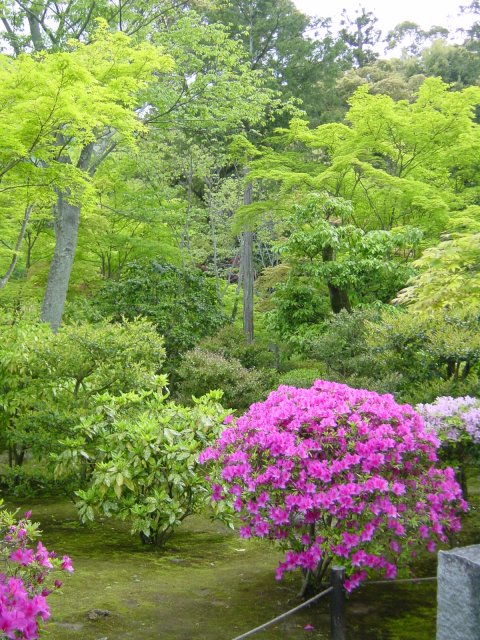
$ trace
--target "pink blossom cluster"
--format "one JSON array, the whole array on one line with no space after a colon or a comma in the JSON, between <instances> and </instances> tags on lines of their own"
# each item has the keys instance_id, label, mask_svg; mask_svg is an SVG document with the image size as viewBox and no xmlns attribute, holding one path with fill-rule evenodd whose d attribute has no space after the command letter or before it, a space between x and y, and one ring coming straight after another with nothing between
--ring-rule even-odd
<instances>
[{"instance_id":1,"label":"pink blossom cluster","mask_svg":"<svg viewBox=\"0 0 480 640\"><path fill-rule=\"evenodd\" d=\"M211 463L212 499L230 501L243 520L242 537L258 537L279 541L287 551L276 572L277 580L287 571L298 569L316 571L330 559L343 564L348 572L347 589L352 590L373 573L395 579L398 567L406 566L419 546L434 552L438 543L446 542L448 534L460 529L459 512L467 509L452 469L441 469L436 466L439 441L436 435L425 427L423 419L408 405L398 405L392 396L351 388L342 384L318 380L309 390L283 386L271 393L265 402L252 405L247 413L237 420L231 420L216 443L201 455L201 461Z\"/></svg>"},{"instance_id":2,"label":"pink blossom cluster","mask_svg":"<svg viewBox=\"0 0 480 640\"><path fill-rule=\"evenodd\" d=\"M0 539L0 556L4 564L3 572L0 573L0 638L34 640L39 637L41 623L48 619L50 615L47 599L52 590L60 588L62 583L58 580L51 581L50 574L57 567L69 573L74 572L70 558L66 555L59 559L54 551L49 552L41 542L31 548L29 532L35 531L28 519L30 514L25 514L25 518L16 523L3 528L3 535Z\"/></svg>"}]
</instances>

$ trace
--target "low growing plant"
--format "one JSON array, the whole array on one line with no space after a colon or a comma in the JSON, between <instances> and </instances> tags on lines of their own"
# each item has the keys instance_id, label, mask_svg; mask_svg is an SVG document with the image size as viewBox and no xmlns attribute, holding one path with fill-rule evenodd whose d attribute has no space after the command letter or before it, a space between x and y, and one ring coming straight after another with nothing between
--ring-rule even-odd
<instances>
[{"instance_id":1,"label":"low growing plant","mask_svg":"<svg viewBox=\"0 0 480 640\"><path fill-rule=\"evenodd\" d=\"M187 404L191 402L192 396L200 396L212 389L220 389L223 394L224 403L228 406L243 412L252 404L265 399L269 391L275 388L278 376L273 369L249 369L243 366L239 360L203 349L196 348L185 354L176 373L175 396L180 402Z\"/></svg>"},{"instance_id":2,"label":"low growing plant","mask_svg":"<svg viewBox=\"0 0 480 640\"><path fill-rule=\"evenodd\" d=\"M450 533L460 529L459 513L467 508L452 469L439 469L437 463L438 439L411 406L397 404L392 396L352 388L341 384L317 380L309 390L283 386L271 393L265 402L254 404L245 415L237 420L230 418L230 423L213 446L201 455L201 460L208 465L212 480L214 501L232 503L244 522L239 534L246 538L257 537L278 542L287 551L277 570L278 580L287 571L301 569L305 576L303 593L311 583L319 583L331 562L343 563L347 570L346 588L350 591L374 573L394 579L399 568L407 568L414 552L420 548L433 552L439 543L445 543Z\"/></svg>"}]
</instances>

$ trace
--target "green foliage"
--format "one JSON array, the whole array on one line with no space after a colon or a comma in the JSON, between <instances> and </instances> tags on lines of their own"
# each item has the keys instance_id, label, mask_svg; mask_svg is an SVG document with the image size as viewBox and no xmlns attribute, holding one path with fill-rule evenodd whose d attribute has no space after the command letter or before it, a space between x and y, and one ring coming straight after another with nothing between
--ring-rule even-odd
<instances>
[{"instance_id":1,"label":"green foliage","mask_svg":"<svg viewBox=\"0 0 480 640\"><path fill-rule=\"evenodd\" d=\"M186 403L191 402L191 396L199 397L211 389L220 389L223 393L224 404L241 412L245 411L252 403L265 399L267 393L276 386L276 374L273 370L265 369L259 370L245 368L237 358L225 356L202 349L197 348L185 354L176 373L178 380L175 387L175 397L181 402Z\"/></svg>"},{"instance_id":2,"label":"green foliage","mask_svg":"<svg viewBox=\"0 0 480 640\"><path fill-rule=\"evenodd\" d=\"M4 339L0 345L0 421L2 428L2 444L13 449L14 463L21 464L26 451L30 449L39 457L44 457L53 449L60 434L66 435L78 423L80 416L87 415L95 409L98 395L106 391L113 395L138 389L155 390L166 385L166 377L158 374L165 356L163 342L151 324L144 320L119 323L99 322L95 324L76 324L63 326L57 334L53 334L47 325L20 319L8 325L3 317L2 335Z\"/></svg>"},{"instance_id":3,"label":"green foliage","mask_svg":"<svg viewBox=\"0 0 480 640\"><path fill-rule=\"evenodd\" d=\"M380 321L382 305L355 308L351 313L344 311L330 317L322 323L305 327L289 338L294 350L310 360L317 362L317 366L324 375L318 377L345 383L353 387L374 390L380 393L390 393L396 391L398 383L398 376L395 370L387 371L379 368L375 351L368 343L367 339L372 330L371 326Z\"/></svg>"},{"instance_id":4,"label":"green foliage","mask_svg":"<svg viewBox=\"0 0 480 640\"><path fill-rule=\"evenodd\" d=\"M100 21L89 43L71 42L66 51L33 55L21 54L15 59L0 53L0 127L3 133L0 151L0 205L5 212L0 221L0 235L4 241L0 247L0 272L2 276L14 259L25 257L25 269L32 266L32 242L42 232L36 248L43 247L41 270L44 276L51 252L52 238L46 232L54 227L51 210L61 192L71 204L84 207L86 219L97 197L91 180L99 164L115 149L132 150L140 133L146 132L137 111L141 92L161 74L169 72L173 65L172 58L148 42L136 44L123 32L111 33L104 22Z\"/></svg>"},{"instance_id":5,"label":"green foliage","mask_svg":"<svg viewBox=\"0 0 480 640\"><path fill-rule=\"evenodd\" d=\"M273 310L269 312L269 326L275 333L284 338L288 338L301 330L302 326L316 324L327 318L331 311L328 296L328 290L325 284L307 276L303 276L297 273L289 274L288 281L276 285L272 298Z\"/></svg>"},{"instance_id":6,"label":"green foliage","mask_svg":"<svg viewBox=\"0 0 480 640\"><path fill-rule=\"evenodd\" d=\"M451 219L446 235L437 246L427 249L415 264L420 273L412 279L407 288L400 292L397 298L398 302L408 304L413 310L424 312L433 309L447 309L455 313L459 309L471 308L474 313L480 304L480 206L471 206Z\"/></svg>"},{"instance_id":7,"label":"green foliage","mask_svg":"<svg viewBox=\"0 0 480 640\"><path fill-rule=\"evenodd\" d=\"M275 360L273 350L273 345L257 330L254 343L247 343L241 328L234 325L227 324L213 335L201 341L200 348L210 352L219 354L227 358L233 358L239 361L244 368L249 369L267 369L275 367Z\"/></svg>"},{"instance_id":8,"label":"green foliage","mask_svg":"<svg viewBox=\"0 0 480 640\"><path fill-rule=\"evenodd\" d=\"M295 119L271 141L273 148L265 151L262 158L252 162L251 177L270 181L279 186L279 201L294 200L312 191L325 191L335 197L341 196L352 203L355 226L365 229L390 229L411 224L429 234L438 234L445 224L449 207L466 201L474 179L478 183L472 158L479 141L478 128L474 121L475 109L480 100L479 90L475 86L453 93L442 80L430 78L421 85L415 101L394 101L390 96L369 94L368 86L361 86L351 99L346 124L326 124L311 130L305 121Z\"/></svg>"},{"instance_id":9,"label":"green foliage","mask_svg":"<svg viewBox=\"0 0 480 640\"><path fill-rule=\"evenodd\" d=\"M374 47L379 43L381 36L381 31L375 26L379 19L371 12L362 7L361 9L355 11L355 15L353 18L349 17L345 9L342 13L340 36L347 45L353 62L355 66L362 67L376 59L379 55L374 51Z\"/></svg>"},{"instance_id":10,"label":"green foliage","mask_svg":"<svg viewBox=\"0 0 480 640\"><path fill-rule=\"evenodd\" d=\"M278 379L279 385L293 386L299 388L310 388L316 379L327 379L326 369L321 362L315 365L317 366L303 367L295 368L281 374Z\"/></svg>"},{"instance_id":11,"label":"green foliage","mask_svg":"<svg viewBox=\"0 0 480 640\"><path fill-rule=\"evenodd\" d=\"M213 392L195 401L193 407L188 408L166 401L166 395L132 392L119 397L103 396L101 406L75 429L75 436L62 442L63 451L56 457L56 475L77 473L83 488L76 491L79 514L82 521L94 520L96 510L108 517L115 515L130 522L132 533L139 533L143 541L161 546L185 518L207 506L209 493L204 471L197 461L199 452L214 441L221 431L226 412L219 403L222 394Z\"/></svg>"},{"instance_id":12,"label":"green foliage","mask_svg":"<svg viewBox=\"0 0 480 640\"><path fill-rule=\"evenodd\" d=\"M58 495L64 493L66 488L65 482L59 483L53 478L53 474L46 469L27 468L24 466L16 466L12 467L4 467L0 473L0 489L3 494L7 496L23 499L33 497Z\"/></svg>"},{"instance_id":13,"label":"green foliage","mask_svg":"<svg viewBox=\"0 0 480 640\"><path fill-rule=\"evenodd\" d=\"M313 19L300 12L292 0L237 0L233 2L214 2L207 13L211 19L229 26L232 36L243 42L246 57L253 69L262 70L268 85L281 93L284 100L291 100L301 105L312 121L321 122L336 120L341 114L341 105L334 90L335 82L349 63L342 38L336 37L331 33L331 21L327 19Z\"/></svg>"},{"instance_id":14,"label":"green foliage","mask_svg":"<svg viewBox=\"0 0 480 640\"><path fill-rule=\"evenodd\" d=\"M419 316L408 312L397 310L387 305L373 305L354 308L351 313L343 311L319 323L301 327L288 338L291 349L309 362L305 372L305 380L312 376L345 383L353 387L370 389L382 393L393 393L399 401L412 403L429 402L442 395L462 396L467 395L477 396L480 392L479 377L480 347L477 316L467 314L446 316L440 313ZM282 375L281 382L288 384L298 376L301 387L304 367L300 361L293 370Z\"/></svg>"},{"instance_id":15,"label":"green foliage","mask_svg":"<svg viewBox=\"0 0 480 640\"><path fill-rule=\"evenodd\" d=\"M286 238L278 245L282 256L291 266L286 282L277 286L273 299L276 308L272 315L272 322L281 335L293 334L303 325L318 323L328 312L326 294L330 299L331 308L336 314L343 308L350 310L351 302L369 303L377 300L388 302L407 281L412 272L408 258L415 250L421 236L417 230L409 228L364 231L353 224L354 214L350 203L324 193L312 193L304 198L302 204L295 205L287 224Z\"/></svg>"},{"instance_id":16,"label":"green foliage","mask_svg":"<svg viewBox=\"0 0 480 640\"><path fill-rule=\"evenodd\" d=\"M480 357L479 316L460 311L447 315L441 311L424 315L420 315L399 311L383 313L378 323L370 325L365 341L374 354L378 377L394 372L398 377L396 392L401 400L413 403L424 402L432 402L436 397L445 395L458 396L470 395L475 396L479 394L478 368Z\"/></svg>"},{"instance_id":17,"label":"green foliage","mask_svg":"<svg viewBox=\"0 0 480 640\"><path fill-rule=\"evenodd\" d=\"M218 301L213 281L197 269L176 266L163 261L153 260L147 263L135 262L127 265L118 280L107 281L94 298L94 313L119 321L123 318L132 319L139 317L147 318L164 337L169 361L178 359L179 355L191 348L203 337L212 333L222 325L225 320Z\"/></svg>"}]
</instances>

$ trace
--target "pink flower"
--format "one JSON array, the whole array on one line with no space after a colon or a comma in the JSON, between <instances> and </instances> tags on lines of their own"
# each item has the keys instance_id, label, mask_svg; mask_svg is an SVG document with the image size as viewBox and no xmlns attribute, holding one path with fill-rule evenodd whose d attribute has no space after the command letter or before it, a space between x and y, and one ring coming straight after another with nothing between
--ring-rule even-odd
<instances>
[{"instance_id":1,"label":"pink flower","mask_svg":"<svg viewBox=\"0 0 480 640\"><path fill-rule=\"evenodd\" d=\"M33 563L35 558L34 557L34 553L32 549L28 549L17 548L10 556L10 560L19 564L23 566L27 566Z\"/></svg>"},{"instance_id":2,"label":"pink flower","mask_svg":"<svg viewBox=\"0 0 480 640\"><path fill-rule=\"evenodd\" d=\"M42 566L48 568L53 568L52 562L50 560L49 552L43 545L40 541L37 546L37 551L35 554L35 560Z\"/></svg>"},{"instance_id":3,"label":"pink flower","mask_svg":"<svg viewBox=\"0 0 480 640\"><path fill-rule=\"evenodd\" d=\"M62 556L61 569L69 573L73 573L74 571L70 557L67 555Z\"/></svg>"},{"instance_id":4,"label":"pink flower","mask_svg":"<svg viewBox=\"0 0 480 640\"><path fill-rule=\"evenodd\" d=\"M212 489L212 500L215 501L220 501L222 498L222 486L218 484L213 484Z\"/></svg>"}]
</instances>

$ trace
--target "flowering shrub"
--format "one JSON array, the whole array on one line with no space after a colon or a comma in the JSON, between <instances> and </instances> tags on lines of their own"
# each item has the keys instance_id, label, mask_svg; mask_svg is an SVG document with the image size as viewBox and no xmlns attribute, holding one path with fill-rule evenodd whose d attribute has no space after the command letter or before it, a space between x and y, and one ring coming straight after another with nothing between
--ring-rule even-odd
<instances>
[{"instance_id":1,"label":"flowering shrub","mask_svg":"<svg viewBox=\"0 0 480 640\"><path fill-rule=\"evenodd\" d=\"M455 398L447 396L437 398L434 403L417 405L416 410L425 420L426 427L431 429L437 435L441 442L440 454L443 459L459 468L460 481L465 496L466 494L466 466L473 462L478 462L480 455L480 400L469 396Z\"/></svg>"},{"instance_id":2,"label":"flowering shrub","mask_svg":"<svg viewBox=\"0 0 480 640\"><path fill-rule=\"evenodd\" d=\"M455 398L446 396L437 398L433 404L420 404L416 406L416 411L425 418L426 426L434 429L443 444L462 442L474 444L480 444L480 400L469 396Z\"/></svg>"},{"instance_id":3,"label":"flowering shrub","mask_svg":"<svg viewBox=\"0 0 480 640\"><path fill-rule=\"evenodd\" d=\"M346 588L351 591L372 573L379 573L388 578L395 578L398 567L406 566L418 547L434 552L438 542L446 542L448 534L461 528L457 512L467 509L452 470L436 468L438 440L435 434L425 428L423 420L409 405L397 405L392 396L351 388L345 385L317 380L309 390L283 386L271 393L265 402L252 405L247 413L236 421L229 417L227 426L213 447L208 448L200 457L203 462L211 461L211 478L214 501L231 501L244 522L239 534L246 538L254 536L279 541L287 553L276 571L277 580L287 571L302 568L307 581L320 580L332 560L343 564L347 570Z\"/></svg>"},{"instance_id":4,"label":"flowering shrub","mask_svg":"<svg viewBox=\"0 0 480 640\"><path fill-rule=\"evenodd\" d=\"M0 575L0 638L33 640L39 637L41 623L49 618L50 613L47 598L53 589L58 589L62 583L50 576L57 567L69 573L74 572L70 558L65 555L60 560L54 552L49 552L39 540L35 546L30 546L34 539L38 537L37 527L28 520L30 514L26 513L24 518L18 521L13 514L5 510L0 510L0 561L2 565Z\"/></svg>"}]
</instances>

